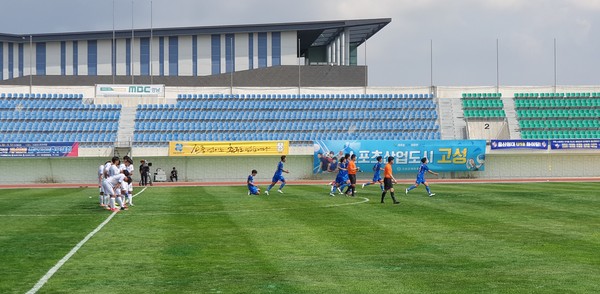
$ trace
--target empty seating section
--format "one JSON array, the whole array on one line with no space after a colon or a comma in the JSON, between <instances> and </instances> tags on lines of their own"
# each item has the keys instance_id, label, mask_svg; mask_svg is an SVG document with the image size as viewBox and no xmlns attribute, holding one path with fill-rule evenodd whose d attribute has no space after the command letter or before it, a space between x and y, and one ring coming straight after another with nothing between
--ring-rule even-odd
<instances>
[{"instance_id":1,"label":"empty seating section","mask_svg":"<svg viewBox=\"0 0 600 294\"><path fill-rule=\"evenodd\" d=\"M134 142L141 144L149 144L180 140L216 141L223 140L288 140L299 141L322 140L370 139L440 139L439 129L436 123L437 117L436 106L431 95L421 94L413 94L409 95L393 94L362 95L358 94L313 94L307 95L263 94L231 95L185 94L179 96L176 105L140 105L137 110L134 135Z\"/></svg>"},{"instance_id":2,"label":"empty seating section","mask_svg":"<svg viewBox=\"0 0 600 294\"><path fill-rule=\"evenodd\" d=\"M112 144L116 141L121 105L84 105L82 102L83 94L26 94L0 93L0 142L11 143L32 142L79 142L94 145L101 145Z\"/></svg>"},{"instance_id":3,"label":"empty seating section","mask_svg":"<svg viewBox=\"0 0 600 294\"><path fill-rule=\"evenodd\" d=\"M463 113L465 118L502 118L506 117L505 111L503 110L504 106L501 97L502 97L501 93L462 93L462 99Z\"/></svg>"},{"instance_id":4,"label":"empty seating section","mask_svg":"<svg viewBox=\"0 0 600 294\"><path fill-rule=\"evenodd\" d=\"M600 116L600 93L515 93L515 106L521 130L521 135L523 139L593 139L600 138L600 123L598 119Z\"/></svg>"}]
</instances>

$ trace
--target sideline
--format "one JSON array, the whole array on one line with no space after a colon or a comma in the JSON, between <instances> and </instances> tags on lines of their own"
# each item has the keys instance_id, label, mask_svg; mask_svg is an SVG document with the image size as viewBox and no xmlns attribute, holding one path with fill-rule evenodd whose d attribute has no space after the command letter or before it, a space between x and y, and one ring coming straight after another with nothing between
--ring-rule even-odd
<instances>
[{"instance_id":1,"label":"sideline","mask_svg":"<svg viewBox=\"0 0 600 294\"><path fill-rule=\"evenodd\" d=\"M105 226L118 212L116 211L110 214L110 216L90 233L81 241L66 255L58 262L37 282L33 288L26 292L28 294L33 294L40 290L51 277L72 257L83 245ZM137 196L145 191L147 187L144 187L141 191L132 196L133 197Z\"/></svg>"}]
</instances>

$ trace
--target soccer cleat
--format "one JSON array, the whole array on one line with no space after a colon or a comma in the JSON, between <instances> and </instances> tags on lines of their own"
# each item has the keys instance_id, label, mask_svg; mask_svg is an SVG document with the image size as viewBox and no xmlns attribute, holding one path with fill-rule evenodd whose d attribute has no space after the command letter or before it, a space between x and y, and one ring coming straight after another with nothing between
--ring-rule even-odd
<instances>
[{"instance_id":1,"label":"soccer cleat","mask_svg":"<svg viewBox=\"0 0 600 294\"><path fill-rule=\"evenodd\" d=\"M394 201L393 204L400 204L400 202L398 201Z\"/></svg>"},{"instance_id":2,"label":"soccer cleat","mask_svg":"<svg viewBox=\"0 0 600 294\"><path fill-rule=\"evenodd\" d=\"M128 210L128 208L126 207L121 207L120 211L121 209L123 211L124 210Z\"/></svg>"},{"instance_id":3,"label":"soccer cleat","mask_svg":"<svg viewBox=\"0 0 600 294\"><path fill-rule=\"evenodd\" d=\"M100 203L100 207L105 207L106 205L102 203L101 205Z\"/></svg>"},{"instance_id":4,"label":"soccer cleat","mask_svg":"<svg viewBox=\"0 0 600 294\"><path fill-rule=\"evenodd\" d=\"M118 208L113 208L115 209L110 209L110 211L115 212L117 212L121 210Z\"/></svg>"},{"instance_id":5,"label":"soccer cleat","mask_svg":"<svg viewBox=\"0 0 600 294\"><path fill-rule=\"evenodd\" d=\"M431 193L430 192L429 197L435 196L435 193Z\"/></svg>"},{"instance_id":6,"label":"soccer cleat","mask_svg":"<svg viewBox=\"0 0 600 294\"><path fill-rule=\"evenodd\" d=\"M269 191L267 189L265 192L266 195L269 195Z\"/></svg>"},{"instance_id":7,"label":"soccer cleat","mask_svg":"<svg viewBox=\"0 0 600 294\"><path fill-rule=\"evenodd\" d=\"M365 183L363 183L362 186L363 190L365 186Z\"/></svg>"},{"instance_id":8,"label":"soccer cleat","mask_svg":"<svg viewBox=\"0 0 600 294\"><path fill-rule=\"evenodd\" d=\"M247 193L248 197L250 195L250 191L248 191Z\"/></svg>"},{"instance_id":9,"label":"soccer cleat","mask_svg":"<svg viewBox=\"0 0 600 294\"><path fill-rule=\"evenodd\" d=\"M283 191L281 190L278 190L276 191L280 193L283 194Z\"/></svg>"},{"instance_id":10,"label":"soccer cleat","mask_svg":"<svg viewBox=\"0 0 600 294\"><path fill-rule=\"evenodd\" d=\"M329 193L329 196L333 197L336 195L333 193Z\"/></svg>"},{"instance_id":11,"label":"soccer cleat","mask_svg":"<svg viewBox=\"0 0 600 294\"><path fill-rule=\"evenodd\" d=\"M405 190L405 194L407 195L409 191L407 187Z\"/></svg>"}]
</instances>

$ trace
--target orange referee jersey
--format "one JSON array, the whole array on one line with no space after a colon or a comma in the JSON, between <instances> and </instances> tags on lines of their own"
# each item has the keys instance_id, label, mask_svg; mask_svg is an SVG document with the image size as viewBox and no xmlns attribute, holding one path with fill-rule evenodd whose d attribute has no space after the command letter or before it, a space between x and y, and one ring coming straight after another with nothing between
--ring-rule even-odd
<instances>
[{"instance_id":1,"label":"orange referee jersey","mask_svg":"<svg viewBox=\"0 0 600 294\"><path fill-rule=\"evenodd\" d=\"M356 165L354 161L349 161L347 169L348 170L348 174L353 174L355 175L357 173L357 169Z\"/></svg>"},{"instance_id":2,"label":"orange referee jersey","mask_svg":"<svg viewBox=\"0 0 600 294\"><path fill-rule=\"evenodd\" d=\"M392 164L389 163L385 165L384 170L384 178L390 178L391 180L392 176Z\"/></svg>"}]
</instances>

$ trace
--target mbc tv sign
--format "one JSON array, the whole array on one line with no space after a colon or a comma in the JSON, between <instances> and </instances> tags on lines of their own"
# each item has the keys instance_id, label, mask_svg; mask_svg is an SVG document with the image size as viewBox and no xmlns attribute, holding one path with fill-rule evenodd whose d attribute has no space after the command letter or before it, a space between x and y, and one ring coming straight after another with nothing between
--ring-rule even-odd
<instances>
[{"instance_id":1,"label":"mbc tv sign","mask_svg":"<svg viewBox=\"0 0 600 294\"><path fill-rule=\"evenodd\" d=\"M155 97L164 96L164 85L96 85L96 97L112 97L135 96L151 96Z\"/></svg>"}]
</instances>

